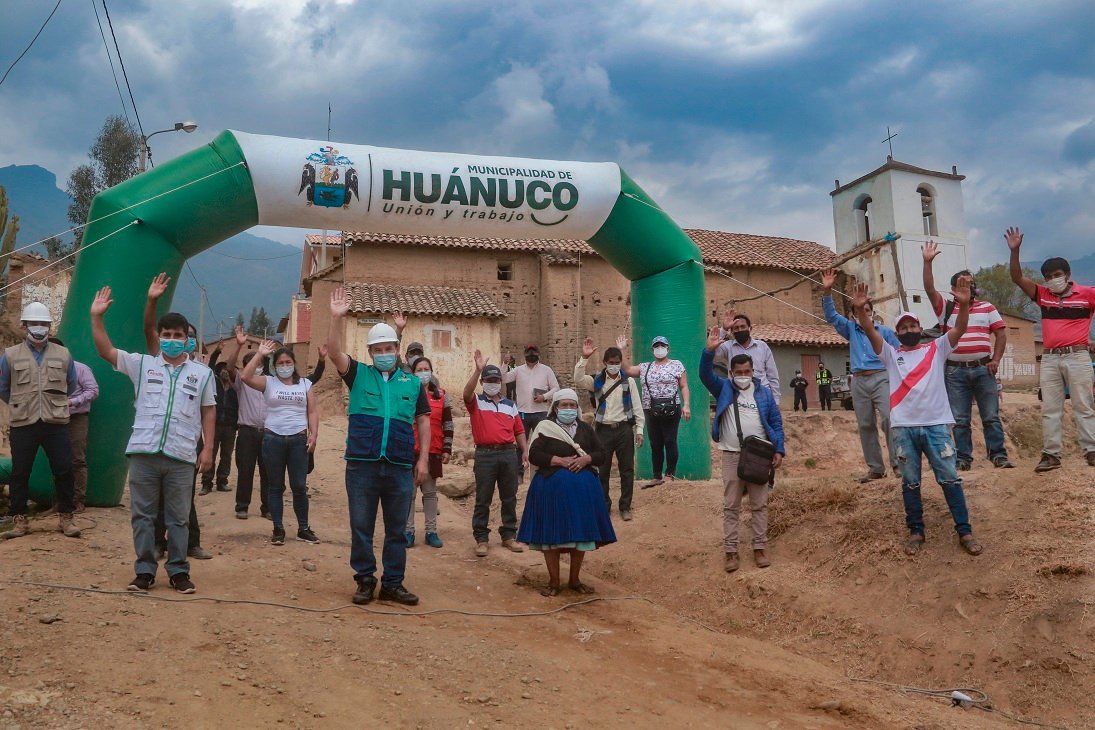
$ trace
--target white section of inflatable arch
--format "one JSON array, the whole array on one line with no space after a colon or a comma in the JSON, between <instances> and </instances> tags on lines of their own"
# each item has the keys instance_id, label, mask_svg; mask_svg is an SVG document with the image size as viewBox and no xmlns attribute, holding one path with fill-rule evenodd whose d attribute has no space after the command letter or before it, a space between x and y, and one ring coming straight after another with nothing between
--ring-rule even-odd
<instances>
[{"instance_id":1,"label":"white section of inflatable arch","mask_svg":"<svg viewBox=\"0 0 1095 730\"><path fill-rule=\"evenodd\" d=\"M233 132L244 154L254 184L260 224L335 230L356 230L406 234L507 238L557 238L587 240L601 228L621 193L621 173L617 164L550 161L496 156L414 151Z\"/></svg>"}]
</instances>

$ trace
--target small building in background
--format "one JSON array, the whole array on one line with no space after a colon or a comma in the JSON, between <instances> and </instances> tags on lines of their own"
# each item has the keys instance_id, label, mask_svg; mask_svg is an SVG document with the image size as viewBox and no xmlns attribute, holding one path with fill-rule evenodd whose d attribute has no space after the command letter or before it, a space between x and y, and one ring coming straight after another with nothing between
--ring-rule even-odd
<instances>
[{"instance_id":1,"label":"small building in background","mask_svg":"<svg viewBox=\"0 0 1095 730\"><path fill-rule=\"evenodd\" d=\"M848 342L827 324L801 324L757 323L752 328L752 337L768 344L773 354L780 377L781 400L787 403L793 402L793 391L789 385L796 369L801 370L804 378L808 381L807 396L808 406L820 406L816 381L816 373L820 362L836 377L846 376L850 369Z\"/></svg>"},{"instance_id":2,"label":"small building in background","mask_svg":"<svg viewBox=\"0 0 1095 730\"><path fill-rule=\"evenodd\" d=\"M1036 340L1034 328L1035 320L1003 313L1001 314L1007 326L1007 345L997 373L997 379L1006 387L1024 388L1037 386L1039 381L1038 364L1040 360L1040 340Z\"/></svg>"},{"instance_id":3,"label":"small building in background","mask_svg":"<svg viewBox=\"0 0 1095 730\"><path fill-rule=\"evenodd\" d=\"M4 293L4 316L8 323L15 331L19 331L21 310L28 304L37 301L47 306L53 318L53 329L56 330L61 320L61 315L70 287L73 269L66 261L52 266L49 260L37 254L29 252L17 252L9 255L7 280L11 288Z\"/></svg>"}]
</instances>

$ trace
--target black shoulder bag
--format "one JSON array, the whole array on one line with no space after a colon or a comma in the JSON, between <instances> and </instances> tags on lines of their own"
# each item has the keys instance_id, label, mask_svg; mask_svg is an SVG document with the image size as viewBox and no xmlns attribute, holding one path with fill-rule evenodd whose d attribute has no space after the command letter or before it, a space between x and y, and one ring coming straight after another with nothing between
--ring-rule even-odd
<instances>
[{"instance_id":1,"label":"black shoulder bag","mask_svg":"<svg viewBox=\"0 0 1095 730\"><path fill-rule=\"evenodd\" d=\"M740 453L737 472L738 478L744 482L755 484L769 484L773 481L774 471L772 460L776 452L774 444L766 439L752 435L744 438L740 423L740 415L737 400L738 395L736 390L732 401L736 429L740 447Z\"/></svg>"},{"instance_id":2,"label":"black shoulder bag","mask_svg":"<svg viewBox=\"0 0 1095 730\"><path fill-rule=\"evenodd\" d=\"M667 420L675 418L681 414L681 405L678 403L676 395L668 398L656 398L650 395L650 406L651 416L656 419ZM645 391L649 394L648 373L652 366L651 362L643 373L643 386Z\"/></svg>"}]
</instances>

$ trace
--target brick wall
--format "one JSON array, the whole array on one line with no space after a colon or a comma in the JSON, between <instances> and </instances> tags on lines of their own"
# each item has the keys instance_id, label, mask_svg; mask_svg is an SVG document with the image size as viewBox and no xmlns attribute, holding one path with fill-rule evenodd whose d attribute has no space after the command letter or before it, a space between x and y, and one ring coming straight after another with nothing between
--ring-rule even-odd
<instances>
[{"instance_id":1,"label":"brick wall","mask_svg":"<svg viewBox=\"0 0 1095 730\"><path fill-rule=\"evenodd\" d=\"M1006 387L1011 386L1027 387L1038 385L1039 377L1034 336L1034 323L1024 319L1005 314L1003 316L1008 327L1007 334L1007 344L998 373L998 378Z\"/></svg>"}]
</instances>

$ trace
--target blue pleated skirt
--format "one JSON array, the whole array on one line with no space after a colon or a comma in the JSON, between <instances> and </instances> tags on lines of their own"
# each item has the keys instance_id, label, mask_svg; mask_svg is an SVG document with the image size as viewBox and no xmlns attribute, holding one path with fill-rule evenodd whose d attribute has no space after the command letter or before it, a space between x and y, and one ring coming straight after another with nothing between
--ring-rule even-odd
<instances>
[{"instance_id":1,"label":"blue pleated skirt","mask_svg":"<svg viewBox=\"0 0 1095 730\"><path fill-rule=\"evenodd\" d=\"M559 468L548 478L538 471L532 480L526 498L517 537L518 541L543 549L573 543L593 543L598 547L615 542L616 538L598 477L591 470L583 470L576 474L566 469Z\"/></svg>"}]
</instances>

